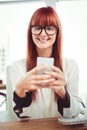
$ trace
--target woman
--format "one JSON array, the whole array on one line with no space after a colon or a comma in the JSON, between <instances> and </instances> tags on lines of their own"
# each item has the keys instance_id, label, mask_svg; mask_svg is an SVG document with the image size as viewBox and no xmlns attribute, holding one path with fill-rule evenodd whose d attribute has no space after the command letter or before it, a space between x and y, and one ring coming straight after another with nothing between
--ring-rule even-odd
<instances>
[{"instance_id":1,"label":"woman","mask_svg":"<svg viewBox=\"0 0 87 130\"><path fill-rule=\"evenodd\" d=\"M17 61L12 65L12 79L14 87L14 104L15 102L14 110L18 117L21 118L27 117L36 118L53 117L61 115L64 117L70 117L77 116L80 112L80 99L76 96L78 96L78 67L76 63L72 60L64 59L62 57L62 31L61 24L59 18L57 14L52 7L43 7L38 9L37 9L32 16L28 27L27 40L27 58L23 60ZM54 64L51 68L52 71L45 71L43 75L38 75L38 72L48 68L49 67L45 65L37 67L36 65L37 59L37 57L54 58ZM47 85L42 85L44 84L49 84Z\"/></svg>"}]
</instances>

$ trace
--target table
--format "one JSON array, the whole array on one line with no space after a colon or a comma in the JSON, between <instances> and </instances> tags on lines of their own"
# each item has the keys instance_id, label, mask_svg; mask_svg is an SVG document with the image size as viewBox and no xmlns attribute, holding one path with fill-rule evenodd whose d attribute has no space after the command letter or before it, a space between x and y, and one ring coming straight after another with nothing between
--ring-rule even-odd
<instances>
[{"instance_id":1,"label":"table","mask_svg":"<svg viewBox=\"0 0 87 130\"><path fill-rule=\"evenodd\" d=\"M78 130L87 130L87 126L80 125L66 126L62 125L58 123L57 117L53 118L49 118L37 119L32 119L24 121L16 121L8 122L0 123L0 130L75 130L73 129Z\"/></svg>"}]
</instances>

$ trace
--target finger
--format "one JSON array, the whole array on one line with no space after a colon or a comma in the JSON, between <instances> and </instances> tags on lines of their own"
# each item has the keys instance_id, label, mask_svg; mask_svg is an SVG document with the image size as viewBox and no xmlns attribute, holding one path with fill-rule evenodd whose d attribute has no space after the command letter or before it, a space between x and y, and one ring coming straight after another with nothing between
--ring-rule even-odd
<instances>
[{"instance_id":1,"label":"finger","mask_svg":"<svg viewBox=\"0 0 87 130\"><path fill-rule=\"evenodd\" d=\"M53 78L51 77L53 76L44 74L42 75L31 75L29 78L29 80L41 80Z\"/></svg>"},{"instance_id":2,"label":"finger","mask_svg":"<svg viewBox=\"0 0 87 130\"><path fill-rule=\"evenodd\" d=\"M65 78L62 72L61 74L56 72L50 71L52 72L48 71L47 71L44 73L50 75L56 79L66 80L65 79Z\"/></svg>"},{"instance_id":3,"label":"finger","mask_svg":"<svg viewBox=\"0 0 87 130\"><path fill-rule=\"evenodd\" d=\"M65 81L57 80L51 83L53 84L49 85L52 87L58 86L56 87L61 86L66 86L66 82Z\"/></svg>"},{"instance_id":4,"label":"finger","mask_svg":"<svg viewBox=\"0 0 87 130\"><path fill-rule=\"evenodd\" d=\"M38 72L48 68L49 67L45 65L43 66L36 67L30 71L30 74L37 74Z\"/></svg>"},{"instance_id":5,"label":"finger","mask_svg":"<svg viewBox=\"0 0 87 130\"><path fill-rule=\"evenodd\" d=\"M48 84L52 83L55 79L52 78L50 79L38 80L34 80L30 81L31 84L38 85Z\"/></svg>"},{"instance_id":6,"label":"finger","mask_svg":"<svg viewBox=\"0 0 87 130\"><path fill-rule=\"evenodd\" d=\"M61 74L63 72L60 70L61 69L55 66L53 66L51 67L54 72L57 72Z\"/></svg>"},{"instance_id":7,"label":"finger","mask_svg":"<svg viewBox=\"0 0 87 130\"><path fill-rule=\"evenodd\" d=\"M42 87L39 85L31 85L28 89L28 91L32 91L37 90Z\"/></svg>"}]
</instances>

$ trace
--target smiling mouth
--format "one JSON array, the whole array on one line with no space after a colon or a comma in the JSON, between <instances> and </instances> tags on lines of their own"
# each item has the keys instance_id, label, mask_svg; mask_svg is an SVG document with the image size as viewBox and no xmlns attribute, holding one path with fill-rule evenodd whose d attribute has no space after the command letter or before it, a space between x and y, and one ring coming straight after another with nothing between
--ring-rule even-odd
<instances>
[{"instance_id":1,"label":"smiling mouth","mask_svg":"<svg viewBox=\"0 0 87 130\"><path fill-rule=\"evenodd\" d=\"M50 39L37 39L42 43L44 43L48 41Z\"/></svg>"}]
</instances>

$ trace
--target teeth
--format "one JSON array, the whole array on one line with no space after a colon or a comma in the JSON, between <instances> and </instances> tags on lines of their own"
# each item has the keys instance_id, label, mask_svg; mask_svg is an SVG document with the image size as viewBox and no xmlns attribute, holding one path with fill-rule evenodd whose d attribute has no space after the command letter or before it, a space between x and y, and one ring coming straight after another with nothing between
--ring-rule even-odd
<instances>
[{"instance_id":1,"label":"teeth","mask_svg":"<svg viewBox=\"0 0 87 130\"><path fill-rule=\"evenodd\" d=\"M46 39L38 39L42 42L46 42L48 40Z\"/></svg>"}]
</instances>

